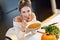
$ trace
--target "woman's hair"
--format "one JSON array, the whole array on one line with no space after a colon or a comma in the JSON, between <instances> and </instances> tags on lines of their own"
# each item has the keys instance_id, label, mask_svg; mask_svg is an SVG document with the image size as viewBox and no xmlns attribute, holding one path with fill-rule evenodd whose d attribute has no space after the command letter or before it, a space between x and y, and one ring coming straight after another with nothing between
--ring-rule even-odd
<instances>
[{"instance_id":1,"label":"woman's hair","mask_svg":"<svg viewBox=\"0 0 60 40\"><path fill-rule=\"evenodd\" d=\"M27 6L31 8L31 3L27 0L22 0L19 2L18 9L19 7L19 11L21 11L21 8L24 8L22 7Z\"/></svg>"}]
</instances>

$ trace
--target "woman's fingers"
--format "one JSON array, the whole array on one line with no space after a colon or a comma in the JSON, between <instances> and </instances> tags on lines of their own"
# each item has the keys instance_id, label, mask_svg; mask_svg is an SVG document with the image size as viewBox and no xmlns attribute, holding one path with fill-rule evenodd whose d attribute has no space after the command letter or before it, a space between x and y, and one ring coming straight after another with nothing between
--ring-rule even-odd
<instances>
[{"instance_id":1,"label":"woman's fingers","mask_svg":"<svg viewBox=\"0 0 60 40\"><path fill-rule=\"evenodd\" d=\"M27 21L25 20L22 21L24 22L22 23L27 24Z\"/></svg>"},{"instance_id":2,"label":"woman's fingers","mask_svg":"<svg viewBox=\"0 0 60 40\"><path fill-rule=\"evenodd\" d=\"M27 23L25 20L23 20L21 26L22 24L21 31L25 32L26 27Z\"/></svg>"},{"instance_id":3,"label":"woman's fingers","mask_svg":"<svg viewBox=\"0 0 60 40\"><path fill-rule=\"evenodd\" d=\"M22 22L22 28L26 28L27 23L24 19Z\"/></svg>"},{"instance_id":4,"label":"woman's fingers","mask_svg":"<svg viewBox=\"0 0 60 40\"><path fill-rule=\"evenodd\" d=\"M23 24L25 27L27 24L27 23L24 19Z\"/></svg>"}]
</instances>

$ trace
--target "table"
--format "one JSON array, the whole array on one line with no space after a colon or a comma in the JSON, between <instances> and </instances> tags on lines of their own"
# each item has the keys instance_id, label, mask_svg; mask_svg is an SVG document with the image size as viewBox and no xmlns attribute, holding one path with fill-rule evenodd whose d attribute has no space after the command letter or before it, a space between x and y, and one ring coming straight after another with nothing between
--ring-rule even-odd
<instances>
[{"instance_id":1,"label":"table","mask_svg":"<svg viewBox=\"0 0 60 40\"><path fill-rule=\"evenodd\" d=\"M31 34L25 37L25 40L41 40L41 38L42 34L38 33L34 34L35 35Z\"/></svg>"},{"instance_id":2,"label":"table","mask_svg":"<svg viewBox=\"0 0 60 40\"><path fill-rule=\"evenodd\" d=\"M29 33L31 34L27 36L26 35L25 40L41 40L42 33L41 35L41 33L37 33L33 35L34 34ZM42 26L51 24L56 22L60 22L60 14L58 15L49 21L47 22L43 25ZM45 32L43 31L45 30L40 29L37 30ZM58 40L60 40L60 35L59 38ZM60 29L60 26L59 27Z\"/></svg>"}]
</instances>

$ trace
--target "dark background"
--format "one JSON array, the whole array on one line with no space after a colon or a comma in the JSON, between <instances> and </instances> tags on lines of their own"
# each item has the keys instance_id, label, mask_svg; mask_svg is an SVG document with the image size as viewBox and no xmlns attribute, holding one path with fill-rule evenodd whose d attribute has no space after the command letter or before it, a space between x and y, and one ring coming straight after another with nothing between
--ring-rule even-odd
<instances>
[{"instance_id":1,"label":"dark background","mask_svg":"<svg viewBox=\"0 0 60 40\"><path fill-rule=\"evenodd\" d=\"M11 27L13 27L13 18L19 15L20 14L18 10L18 4L19 0L0 0L0 40L4 40L5 34L7 30ZM34 11L36 15L38 20L42 22L43 21L50 16L54 14L53 13L51 7L50 0L30 0L32 1L32 5L33 11ZM57 5L57 8L60 9L60 0L56 0L57 2L56 1Z\"/></svg>"},{"instance_id":2,"label":"dark background","mask_svg":"<svg viewBox=\"0 0 60 40\"><path fill-rule=\"evenodd\" d=\"M35 12L38 20L42 22L43 21L50 16L53 15L51 5L50 0L33 0L33 1L35 5L34 8L35 6L34 10L35 8Z\"/></svg>"},{"instance_id":3,"label":"dark background","mask_svg":"<svg viewBox=\"0 0 60 40\"><path fill-rule=\"evenodd\" d=\"M56 0L57 9L60 9L60 0Z\"/></svg>"}]
</instances>

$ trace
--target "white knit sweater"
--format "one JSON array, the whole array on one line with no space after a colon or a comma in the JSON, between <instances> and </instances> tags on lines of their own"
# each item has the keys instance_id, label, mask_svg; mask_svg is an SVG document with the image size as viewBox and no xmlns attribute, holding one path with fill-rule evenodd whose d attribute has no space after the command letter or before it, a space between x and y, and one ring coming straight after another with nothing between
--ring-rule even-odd
<instances>
[{"instance_id":1,"label":"white knit sweater","mask_svg":"<svg viewBox=\"0 0 60 40\"><path fill-rule=\"evenodd\" d=\"M21 27L21 22L17 22L13 21L13 27L9 29L6 33L6 36L11 38L13 40L24 40L24 38L25 32L20 31L20 29L22 26ZM35 16L32 20L32 21L29 22L36 21L36 17Z\"/></svg>"}]
</instances>

